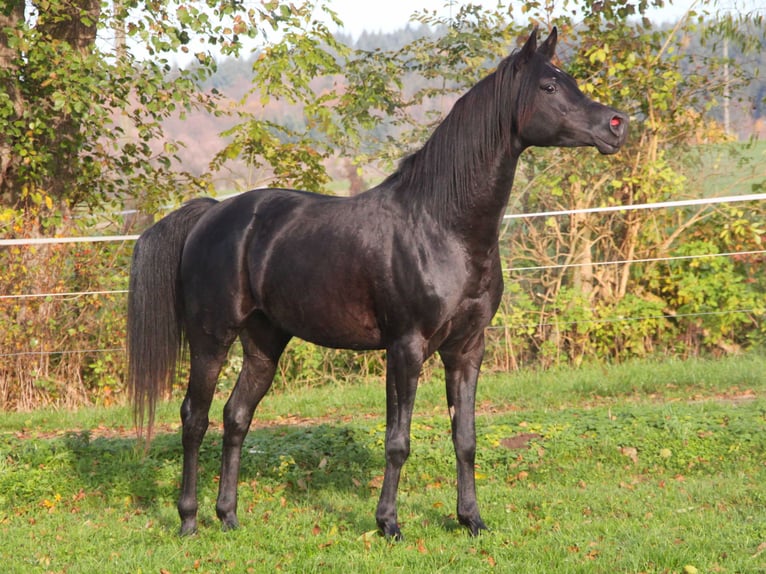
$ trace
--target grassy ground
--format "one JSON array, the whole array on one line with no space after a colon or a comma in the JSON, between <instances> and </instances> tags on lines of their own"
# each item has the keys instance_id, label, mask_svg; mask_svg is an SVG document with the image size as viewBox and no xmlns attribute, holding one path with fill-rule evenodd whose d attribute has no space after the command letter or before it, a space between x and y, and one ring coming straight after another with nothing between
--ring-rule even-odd
<instances>
[{"instance_id":1,"label":"grassy ground","mask_svg":"<svg viewBox=\"0 0 766 574\"><path fill-rule=\"evenodd\" d=\"M214 514L220 447L218 422L209 434L201 454L200 533L181 539L175 509L181 458L175 402L160 409L161 430L147 456L137 452L130 431L130 413L125 408L4 415L0 423L0 558L3 572L315 572L763 572L766 567L766 358L751 356L716 361L664 362L484 376L479 394L477 479L484 519L493 531L474 540L454 520L454 464L441 382L436 377L420 386L413 435L413 453L405 469L400 492L400 517L406 541L392 545L376 535L373 515L383 473L383 385L374 381L276 393L266 398L246 445L240 485L240 530L222 533ZM220 420L220 401L212 413Z\"/></svg>"},{"instance_id":2,"label":"grassy ground","mask_svg":"<svg viewBox=\"0 0 766 574\"><path fill-rule=\"evenodd\" d=\"M738 142L700 146L699 150L699 163L690 166L688 174L692 189L700 189L701 193L694 195L706 197L763 193L766 180L766 142L762 141Z\"/></svg>"}]
</instances>

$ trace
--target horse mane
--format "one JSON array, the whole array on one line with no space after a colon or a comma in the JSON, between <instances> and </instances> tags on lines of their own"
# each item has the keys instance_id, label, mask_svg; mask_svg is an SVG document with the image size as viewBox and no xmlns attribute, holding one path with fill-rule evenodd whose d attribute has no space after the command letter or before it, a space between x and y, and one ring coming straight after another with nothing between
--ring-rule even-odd
<instances>
[{"instance_id":1,"label":"horse mane","mask_svg":"<svg viewBox=\"0 0 766 574\"><path fill-rule=\"evenodd\" d=\"M515 60L519 53L515 52L500 62L495 71L484 78L458 99L451 110L420 149L402 159L396 171L381 185L398 189L441 220L457 210L461 211L470 205L472 196L478 191L476 187L484 184L497 156L498 147L509 156L513 130L518 130L530 114L534 90L528 86L530 73L522 73L516 82Z\"/></svg>"}]
</instances>

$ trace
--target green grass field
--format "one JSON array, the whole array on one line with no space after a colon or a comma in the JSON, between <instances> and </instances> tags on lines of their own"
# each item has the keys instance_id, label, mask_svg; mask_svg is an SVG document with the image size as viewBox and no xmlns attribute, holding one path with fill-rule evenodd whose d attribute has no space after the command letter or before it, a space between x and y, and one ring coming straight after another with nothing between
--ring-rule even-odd
<instances>
[{"instance_id":1,"label":"green grass field","mask_svg":"<svg viewBox=\"0 0 766 574\"><path fill-rule=\"evenodd\" d=\"M374 513L383 470L384 392L379 380L278 392L266 397L246 444L239 491L240 530L222 533L214 512L220 449L220 400L213 406L214 423L201 452L200 530L196 536L179 538L175 504L182 461L175 403L161 406L161 430L146 457L136 449L127 408L5 414L0 421L0 569L7 573L54 572L78 573L287 572L766 572L766 359L756 355L718 360L647 362L556 371L485 375L479 385L477 491L490 532L474 540L456 523L454 463L441 381L438 375L420 385L413 430L412 455L405 468L400 493L400 517L406 540L393 544L376 535Z\"/></svg>"},{"instance_id":2,"label":"green grass field","mask_svg":"<svg viewBox=\"0 0 766 574\"><path fill-rule=\"evenodd\" d=\"M698 149L699 155L697 164L691 164L689 171L689 183L691 188L701 190L696 196L709 197L758 193L763 193L766 182L766 141L755 141L751 142L733 142L725 144L702 145Z\"/></svg>"}]
</instances>

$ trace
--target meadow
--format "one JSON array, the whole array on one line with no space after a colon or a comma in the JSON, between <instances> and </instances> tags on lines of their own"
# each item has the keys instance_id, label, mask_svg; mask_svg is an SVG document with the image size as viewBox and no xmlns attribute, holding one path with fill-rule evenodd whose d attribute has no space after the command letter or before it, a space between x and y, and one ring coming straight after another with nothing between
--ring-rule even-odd
<instances>
[{"instance_id":1,"label":"meadow","mask_svg":"<svg viewBox=\"0 0 766 574\"><path fill-rule=\"evenodd\" d=\"M413 426L412 454L405 468L400 493L400 519L406 540L393 544L377 535L374 514L383 472L384 392L382 381L373 379L282 389L265 397L245 446L239 490L240 530L222 533L214 512L221 439L221 397L213 407L211 427L201 453L200 530L194 537L179 537L175 502L179 486L181 453L176 399L160 406L159 431L147 453L137 448L128 407L4 413L0 427L0 560L6 573L351 572L750 572L766 571L766 358L753 354L715 360L640 361L617 365L487 374L480 381L477 411L478 450L476 471L479 501L490 532L473 539L456 522L454 463L441 376L438 370L420 386Z\"/></svg>"}]
</instances>

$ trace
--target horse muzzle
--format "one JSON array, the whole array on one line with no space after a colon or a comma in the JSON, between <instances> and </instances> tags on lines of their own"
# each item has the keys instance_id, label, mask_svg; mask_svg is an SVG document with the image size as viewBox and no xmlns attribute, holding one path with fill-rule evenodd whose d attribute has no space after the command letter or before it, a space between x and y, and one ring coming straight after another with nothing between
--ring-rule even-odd
<instances>
[{"instance_id":1,"label":"horse muzzle","mask_svg":"<svg viewBox=\"0 0 766 574\"><path fill-rule=\"evenodd\" d=\"M607 108L607 113L604 114L604 120L607 124L601 126L597 133L594 133L594 144L600 153L607 155L616 153L623 145L627 139L629 122L629 118L623 113Z\"/></svg>"}]
</instances>

